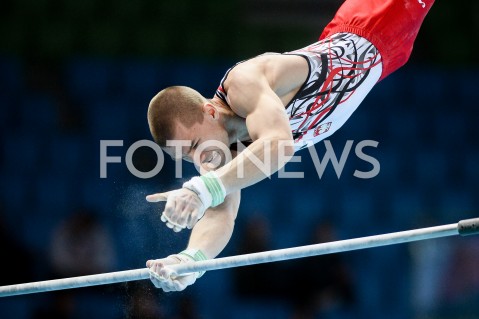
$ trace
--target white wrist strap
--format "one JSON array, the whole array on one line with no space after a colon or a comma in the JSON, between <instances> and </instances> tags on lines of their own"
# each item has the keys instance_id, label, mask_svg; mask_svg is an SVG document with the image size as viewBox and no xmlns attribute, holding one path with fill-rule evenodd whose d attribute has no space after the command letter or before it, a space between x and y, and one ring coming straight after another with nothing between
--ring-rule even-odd
<instances>
[{"instance_id":1,"label":"white wrist strap","mask_svg":"<svg viewBox=\"0 0 479 319\"><path fill-rule=\"evenodd\" d=\"M183 184L183 187L191 190L196 193L202 202L205 206L205 208L218 206L223 203L226 195L226 191L221 179L217 176L215 172L208 172L208 173L199 177L194 177L189 181Z\"/></svg>"},{"instance_id":2,"label":"white wrist strap","mask_svg":"<svg viewBox=\"0 0 479 319\"><path fill-rule=\"evenodd\" d=\"M201 250L189 248L189 249L184 250L177 255L183 255L195 261L199 261L206 260L208 259L204 253ZM206 272L204 271L197 273L197 278L199 278Z\"/></svg>"}]
</instances>

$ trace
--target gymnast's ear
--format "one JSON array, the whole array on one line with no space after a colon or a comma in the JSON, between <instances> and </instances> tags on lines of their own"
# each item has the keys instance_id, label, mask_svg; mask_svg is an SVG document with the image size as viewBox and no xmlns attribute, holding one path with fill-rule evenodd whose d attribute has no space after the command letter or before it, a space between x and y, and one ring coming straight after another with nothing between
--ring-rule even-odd
<instances>
[{"instance_id":1,"label":"gymnast's ear","mask_svg":"<svg viewBox=\"0 0 479 319\"><path fill-rule=\"evenodd\" d=\"M205 102L202 106L202 111L207 115L211 116L213 119L218 120L220 115L219 109L214 105L210 102Z\"/></svg>"}]
</instances>

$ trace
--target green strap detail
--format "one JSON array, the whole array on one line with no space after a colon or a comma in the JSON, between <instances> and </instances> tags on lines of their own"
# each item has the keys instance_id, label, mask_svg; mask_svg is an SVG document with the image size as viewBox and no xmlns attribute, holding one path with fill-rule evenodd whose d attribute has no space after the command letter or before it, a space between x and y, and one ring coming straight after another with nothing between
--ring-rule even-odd
<instances>
[{"instance_id":1,"label":"green strap detail","mask_svg":"<svg viewBox=\"0 0 479 319\"><path fill-rule=\"evenodd\" d=\"M211 207L215 207L224 202L225 195L219 183L218 178L212 173L210 172L206 174L201 176L200 177L205 184L212 197L212 202Z\"/></svg>"},{"instance_id":2,"label":"green strap detail","mask_svg":"<svg viewBox=\"0 0 479 319\"><path fill-rule=\"evenodd\" d=\"M200 250L187 249L179 253L180 254L187 256L191 258L196 261L208 260L205 254ZM193 254L191 253L194 252Z\"/></svg>"},{"instance_id":3,"label":"green strap detail","mask_svg":"<svg viewBox=\"0 0 479 319\"><path fill-rule=\"evenodd\" d=\"M196 261L208 260L206 259L208 259L204 253L200 250L194 249L187 249L183 251L178 254L186 256ZM199 278L206 272L204 271L203 271L198 273L197 278Z\"/></svg>"}]
</instances>

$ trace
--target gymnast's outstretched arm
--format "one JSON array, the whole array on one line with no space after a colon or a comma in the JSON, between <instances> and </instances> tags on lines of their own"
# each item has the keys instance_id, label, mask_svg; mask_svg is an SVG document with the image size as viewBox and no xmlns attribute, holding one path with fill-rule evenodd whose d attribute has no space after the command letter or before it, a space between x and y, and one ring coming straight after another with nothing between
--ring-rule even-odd
<instances>
[{"instance_id":1,"label":"gymnast's outstretched arm","mask_svg":"<svg viewBox=\"0 0 479 319\"><path fill-rule=\"evenodd\" d=\"M195 282L197 278L201 277L204 273L195 273L172 278L170 270L167 266L185 262L197 261L215 258L222 251L229 241L233 232L235 221L239 207L240 201L240 190L228 195L223 203L213 208L209 208L205 213L204 217L196 223L192 230L187 249L178 254L172 255L162 259L152 260L147 261L147 265L150 269L150 278L155 286L166 291L180 291L184 289Z\"/></svg>"},{"instance_id":2,"label":"gymnast's outstretched arm","mask_svg":"<svg viewBox=\"0 0 479 319\"><path fill-rule=\"evenodd\" d=\"M203 218L199 220L192 230L188 245L188 249L199 249L205 254L208 259L215 258L225 247L229 241L233 232L235 221L239 207L240 201L240 191L235 192L230 194L225 198L225 202L218 206L207 210Z\"/></svg>"}]
</instances>

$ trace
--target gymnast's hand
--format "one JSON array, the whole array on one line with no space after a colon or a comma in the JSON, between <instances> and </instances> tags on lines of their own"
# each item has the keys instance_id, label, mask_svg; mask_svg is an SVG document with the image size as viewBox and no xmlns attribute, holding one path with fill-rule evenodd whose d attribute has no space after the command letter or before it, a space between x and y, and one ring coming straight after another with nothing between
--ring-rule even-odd
<instances>
[{"instance_id":1,"label":"gymnast's hand","mask_svg":"<svg viewBox=\"0 0 479 319\"><path fill-rule=\"evenodd\" d=\"M170 265L178 264L180 263L190 261L187 257L178 254L169 256L167 258L154 260L148 260L146 264L149 269L150 279L155 286L155 287L163 289L163 291L167 292L172 291L180 291L184 290L187 286L191 285L196 281L197 277L197 273L189 274L184 276L180 276L172 278L171 276L172 270L167 267Z\"/></svg>"},{"instance_id":2,"label":"gymnast's hand","mask_svg":"<svg viewBox=\"0 0 479 319\"><path fill-rule=\"evenodd\" d=\"M204 274L204 272L198 272L180 276L173 276L172 278L173 270L167 266L183 263L187 263L199 261L207 259L206 255L200 250L191 248L183 251L178 254L171 255L164 259L148 260L146 264L149 269L150 279L155 286L162 289L166 292L173 291L182 291L188 286L193 284L196 280Z\"/></svg>"},{"instance_id":3,"label":"gymnast's hand","mask_svg":"<svg viewBox=\"0 0 479 319\"><path fill-rule=\"evenodd\" d=\"M165 208L160 219L170 228L177 232L178 232L185 228L191 229L204 214L207 208L195 192L186 188L183 188L163 193L159 193L147 196L146 200L150 202L155 202L166 201Z\"/></svg>"}]
</instances>

